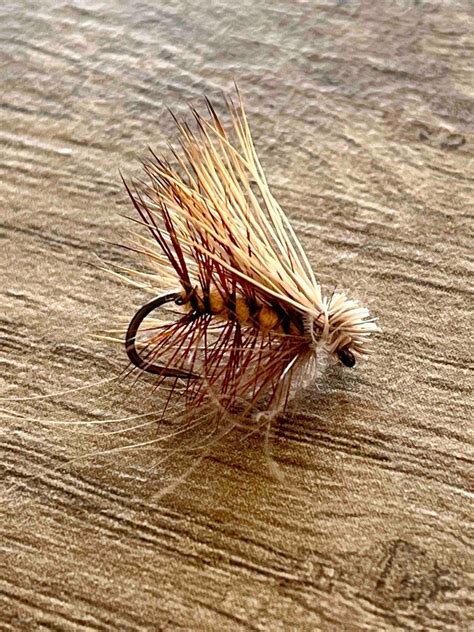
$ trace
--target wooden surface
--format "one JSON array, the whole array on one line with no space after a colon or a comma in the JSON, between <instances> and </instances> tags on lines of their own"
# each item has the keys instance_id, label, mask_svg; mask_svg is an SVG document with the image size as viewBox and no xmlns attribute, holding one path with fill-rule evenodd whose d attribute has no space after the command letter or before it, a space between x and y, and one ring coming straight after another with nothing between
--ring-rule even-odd
<instances>
[{"instance_id":1,"label":"wooden surface","mask_svg":"<svg viewBox=\"0 0 474 632\"><path fill-rule=\"evenodd\" d=\"M473 298L468 255L472 253L474 13L471 2L232 2L28 1L1 3L1 144L2 398L2 492L0 629L4 630L467 630L472 612L472 433L470 306ZM278 420L273 430L273 455L287 478L283 484L269 476L259 437L233 434L196 468L187 481L162 498L158 493L191 467L196 457L178 452L169 463L158 463L159 448L112 452L101 457L74 458L161 435L156 424L128 434L98 435L131 423L55 427L33 420L105 420L155 412L159 403L150 380L113 382L51 398L12 402L13 397L42 396L117 376L127 363L122 348L87 335L131 316L147 297L101 272L99 258L130 265L130 255L113 244L122 241L130 208L117 170L136 176L148 144L163 152L174 131L167 105L180 115L208 94L222 113L221 90L231 91L234 78L244 94L257 148L275 191L327 287L348 288L378 315L385 333L376 340L374 357L353 370L328 367L292 418Z\"/></svg>"}]
</instances>

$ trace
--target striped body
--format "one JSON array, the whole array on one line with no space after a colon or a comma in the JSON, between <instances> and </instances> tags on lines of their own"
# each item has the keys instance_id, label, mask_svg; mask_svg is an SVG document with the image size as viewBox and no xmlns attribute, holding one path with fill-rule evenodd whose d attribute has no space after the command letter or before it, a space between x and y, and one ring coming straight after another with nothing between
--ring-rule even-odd
<instances>
[{"instance_id":1,"label":"striped body","mask_svg":"<svg viewBox=\"0 0 474 632\"><path fill-rule=\"evenodd\" d=\"M205 291L196 289L189 293L183 292L181 300L183 305L196 315L211 315L222 321L237 321L242 328L252 328L263 334L283 334L295 336L302 336L304 332L303 320L295 314L291 314L277 305L265 304L257 300L251 300L242 295L229 296L225 297L216 289Z\"/></svg>"}]
</instances>

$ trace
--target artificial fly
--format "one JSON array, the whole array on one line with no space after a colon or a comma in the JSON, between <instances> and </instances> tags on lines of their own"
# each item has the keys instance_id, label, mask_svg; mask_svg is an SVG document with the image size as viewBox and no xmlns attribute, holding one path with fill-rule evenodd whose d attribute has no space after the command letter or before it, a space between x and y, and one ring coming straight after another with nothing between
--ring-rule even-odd
<instances>
[{"instance_id":1,"label":"artificial fly","mask_svg":"<svg viewBox=\"0 0 474 632\"><path fill-rule=\"evenodd\" d=\"M138 215L137 222L148 229L149 237L137 235L132 248L146 257L149 269L145 274L156 297L139 309L129 324L125 339L126 352L133 366L156 376L157 385L172 377L192 408L213 401L224 412L264 410L271 418L283 411L297 390L314 380L318 358L324 351L347 367L353 367L358 359L366 356L371 335L380 330L368 310L339 290L325 295L287 218L272 194L255 150L241 97L237 104L227 102L232 128L226 131L208 100L208 116L204 117L192 108L197 131L175 119L179 131L181 152L173 151L175 166L152 152L151 158L144 162L145 180L125 185ZM173 311L163 320L154 320L144 327L145 318L160 309L162 316L169 306Z\"/></svg>"}]
</instances>

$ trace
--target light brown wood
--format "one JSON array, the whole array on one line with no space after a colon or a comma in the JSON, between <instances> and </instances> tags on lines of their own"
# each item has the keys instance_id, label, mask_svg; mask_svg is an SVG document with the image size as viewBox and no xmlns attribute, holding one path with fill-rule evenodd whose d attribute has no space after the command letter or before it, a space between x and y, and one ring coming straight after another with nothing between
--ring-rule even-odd
<instances>
[{"instance_id":1,"label":"light brown wood","mask_svg":"<svg viewBox=\"0 0 474 632\"><path fill-rule=\"evenodd\" d=\"M4 630L467 630L472 616L472 436L471 361L473 145L473 10L470 2L329 3L269 2L25 2L2 3L1 39L2 316L1 397L2 443L2 556L0 622ZM127 366L123 349L87 335L128 319L147 298L100 271L98 258L129 264L132 258L119 247L131 211L117 170L136 176L148 145L161 152L174 133L167 105L180 115L206 95L222 105L221 90L231 91L235 79L244 95L255 142L272 187L327 287L348 288L379 316L384 332L376 341L373 358L352 370L328 367L292 417L279 420L273 429L272 454L287 478L284 484L269 476L259 437L233 433L182 484L161 499L159 492L187 470L195 457L177 453L170 463L157 466L157 450L117 451L103 457L70 459L126 444L127 435L99 436L111 426L52 427L23 417L45 420L104 420L157 411L152 381L111 383L51 398L12 402L11 398L46 395L116 376ZM134 441L147 441L163 430L153 425L133 434Z\"/></svg>"}]
</instances>

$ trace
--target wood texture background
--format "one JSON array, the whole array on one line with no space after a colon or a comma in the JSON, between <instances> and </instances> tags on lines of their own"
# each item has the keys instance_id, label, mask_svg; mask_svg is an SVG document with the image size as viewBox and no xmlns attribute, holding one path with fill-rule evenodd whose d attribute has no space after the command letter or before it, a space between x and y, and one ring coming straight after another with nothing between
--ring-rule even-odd
<instances>
[{"instance_id":1,"label":"wood texture background","mask_svg":"<svg viewBox=\"0 0 474 632\"><path fill-rule=\"evenodd\" d=\"M193 464L193 456L177 453L167 467L158 465L156 450L117 451L101 458L70 459L126 444L127 435L99 436L108 426L53 427L28 420L100 420L153 412L158 404L149 380L121 385L113 383L52 398L2 402L1 630L467 630L472 612L472 433L470 308L473 297L468 255L472 254L474 12L472 2L305 2L256 0L194 2L6 0L1 6L1 250L1 397L39 396L117 376L127 363L122 349L86 334L130 317L146 297L97 269L98 257L128 265L131 257L113 243L121 242L130 208L117 170L136 176L148 144L163 152L174 131L167 105L180 115L208 94L222 113L221 90L231 91L235 79L245 97L256 144L274 190L326 285L349 288L378 315L385 333L376 340L374 357L354 370L327 369L293 418L279 420L273 431L273 454L287 477L284 485L269 476L259 437L231 436L181 485L162 499L156 494ZM161 431L153 426L137 436L148 439Z\"/></svg>"}]
</instances>

